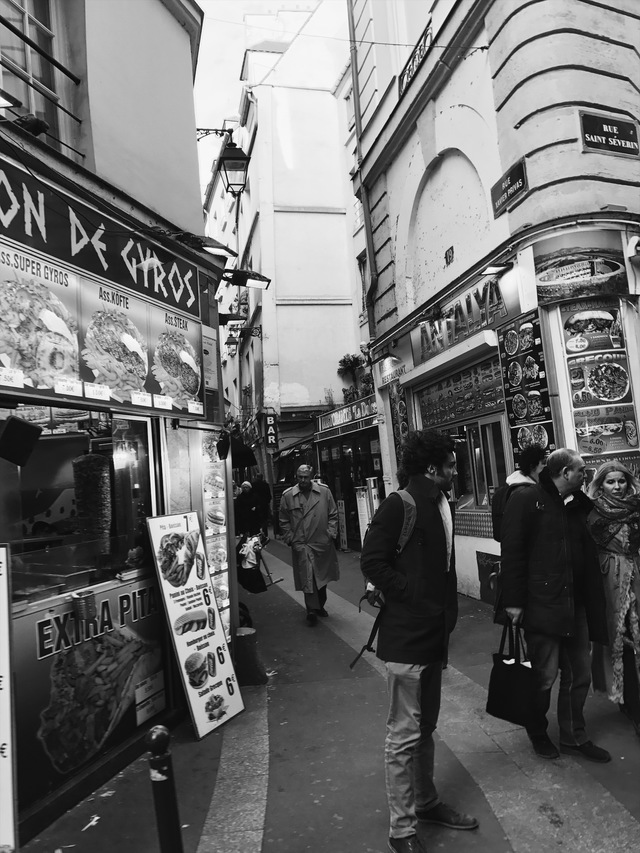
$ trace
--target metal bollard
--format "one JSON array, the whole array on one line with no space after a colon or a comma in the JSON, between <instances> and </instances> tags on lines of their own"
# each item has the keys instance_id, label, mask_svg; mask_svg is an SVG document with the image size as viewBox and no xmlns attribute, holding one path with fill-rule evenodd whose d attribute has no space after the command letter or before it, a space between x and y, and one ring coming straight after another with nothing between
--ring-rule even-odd
<instances>
[{"instance_id":1,"label":"metal bollard","mask_svg":"<svg viewBox=\"0 0 640 853\"><path fill-rule=\"evenodd\" d=\"M150 729L145 738L145 743L148 749L152 754L149 760L150 775L152 786L157 826L160 844L160 853L183 853L183 847L171 755L169 747L170 739L170 733L166 727L158 725Z\"/></svg>"}]
</instances>

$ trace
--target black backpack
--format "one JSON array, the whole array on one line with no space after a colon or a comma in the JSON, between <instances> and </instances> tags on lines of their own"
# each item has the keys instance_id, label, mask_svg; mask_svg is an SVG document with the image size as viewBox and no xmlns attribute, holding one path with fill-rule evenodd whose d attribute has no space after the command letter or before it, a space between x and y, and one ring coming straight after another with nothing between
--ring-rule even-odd
<instances>
[{"instance_id":1,"label":"black backpack","mask_svg":"<svg viewBox=\"0 0 640 853\"><path fill-rule=\"evenodd\" d=\"M493 537L495 541L501 542L501 528L504 512L509 495L512 489L512 485L504 484L494 491L491 503L491 508L493 531Z\"/></svg>"},{"instance_id":2,"label":"black backpack","mask_svg":"<svg viewBox=\"0 0 640 853\"><path fill-rule=\"evenodd\" d=\"M404 515L403 523L396 547L396 556L400 554L410 539L415 525L417 510L415 501L410 493L406 489L401 489L396 493L402 498ZM373 642L378 630L384 602L379 591L371 583L367 581L365 592L358 604L360 613L363 600L367 600L369 604L379 609L367 641L359 653L350 665L351 670L366 650L374 653Z\"/></svg>"}]
</instances>

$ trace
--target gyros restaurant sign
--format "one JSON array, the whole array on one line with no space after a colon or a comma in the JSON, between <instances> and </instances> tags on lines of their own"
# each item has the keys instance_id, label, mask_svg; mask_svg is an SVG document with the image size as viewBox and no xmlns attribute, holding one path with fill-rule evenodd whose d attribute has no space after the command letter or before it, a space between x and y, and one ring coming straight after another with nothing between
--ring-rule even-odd
<instances>
[{"instance_id":1,"label":"gyros restaurant sign","mask_svg":"<svg viewBox=\"0 0 640 853\"><path fill-rule=\"evenodd\" d=\"M196 268L176 258L156 245L144 239L118 221L64 193L5 161L0 161L0 234L43 253L68 262L161 303L166 307L175 308L199 318L199 305Z\"/></svg>"},{"instance_id":2,"label":"gyros restaurant sign","mask_svg":"<svg viewBox=\"0 0 640 853\"><path fill-rule=\"evenodd\" d=\"M425 362L481 330L496 327L521 313L516 287L502 287L499 279L495 278L482 281L451 300L442 304L439 317L422 321L410 334L414 360L416 364Z\"/></svg>"}]
</instances>

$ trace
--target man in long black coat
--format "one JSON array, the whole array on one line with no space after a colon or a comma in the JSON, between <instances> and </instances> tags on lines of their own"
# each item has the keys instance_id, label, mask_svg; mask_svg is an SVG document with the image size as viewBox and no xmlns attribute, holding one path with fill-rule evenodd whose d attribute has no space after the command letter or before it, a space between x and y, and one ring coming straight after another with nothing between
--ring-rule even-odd
<instances>
[{"instance_id":1,"label":"man in long black coat","mask_svg":"<svg viewBox=\"0 0 640 853\"><path fill-rule=\"evenodd\" d=\"M581 490L584 480L585 463L576 451L562 448L551 453L537 485L516 491L507 502L502 524L501 561L502 604L514 623L522 622L528 652L537 680L538 691L531 721L526 729L534 749L541 758L559 758L558 750L547 734L552 685L561 671L557 709L561 752L582 756L596 762L610 762L611 754L589 741L585 730L584 707L591 681L590 640L608 644L602 582L596 550L585 523L593 504Z\"/></svg>"},{"instance_id":2,"label":"man in long black coat","mask_svg":"<svg viewBox=\"0 0 640 853\"><path fill-rule=\"evenodd\" d=\"M460 813L439 800L434 781L434 734L440 707L442 669L446 660L449 636L457 620L457 587L453 541L453 522L447 494L452 487L455 468L454 444L450 438L434 431L409 433L402 447L402 480L416 505L416 519L412 535L399 556L396 551L404 519L404 505L401 497L393 493L381 504L372 521L363 546L361 565L364 575L384 596L385 601L380 620L377 654L386 664L389 707L385 745L385 775L390 817L389 849L398 853L423 853L424 848L416 832L418 819L454 829L474 829L479 825L475 818Z\"/></svg>"}]
</instances>

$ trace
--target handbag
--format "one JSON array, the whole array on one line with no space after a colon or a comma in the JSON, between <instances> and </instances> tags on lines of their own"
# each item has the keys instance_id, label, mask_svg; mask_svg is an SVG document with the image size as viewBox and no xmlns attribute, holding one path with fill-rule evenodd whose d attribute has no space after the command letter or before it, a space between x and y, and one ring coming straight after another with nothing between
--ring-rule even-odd
<instances>
[{"instance_id":1,"label":"handbag","mask_svg":"<svg viewBox=\"0 0 640 853\"><path fill-rule=\"evenodd\" d=\"M493 656L493 664L490 676L486 708L487 714L520 726L526 727L532 719L536 689L536 678L527 655L521 628L509 622L504 625L499 650ZM509 638L508 652L504 654L507 637Z\"/></svg>"}]
</instances>

